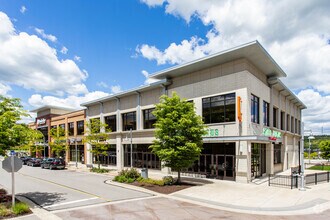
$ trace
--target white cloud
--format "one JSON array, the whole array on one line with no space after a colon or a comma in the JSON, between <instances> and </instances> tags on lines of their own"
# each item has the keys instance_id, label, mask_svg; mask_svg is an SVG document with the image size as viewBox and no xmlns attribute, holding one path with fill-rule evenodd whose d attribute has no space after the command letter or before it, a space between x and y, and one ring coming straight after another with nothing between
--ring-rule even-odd
<instances>
[{"instance_id":1,"label":"white cloud","mask_svg":"<svg viewBox=\"0 0 330 220\"><path fill-rule=\"evenodd\" d=\"M314 134L321 134L322 130L322 126L323 128L323 132L329 134L330 132L330 95L326 95L322 96L318 91L311 89L307 89L299 92L297 96L300 99L304 102L307 107L307 108L304 112L305 131L310 129L312 130Z\"/></svg>"},{"instance_id":2,"label":"white cloud","mask_svg":"<svg viewBox=\"0 0 330 220\"><path fill-rule=\"evenodd\" d=\"M10 89L12 88L8 85L4 84L0 82L0 95L7 96L8 91L12 90Z\"/></svg>"},{"instance_id":3,"label":"white cloud","mask_svg":"<svg viewBox=\"0 0 330 220\"><path fill-rule=\"evenodd\" d=\"M144 76L146 79L144 83L145 84L150 84L158 81L158 80L150 78L149 77L150 74L145 70L142 70L141 72Z\"/></svg>"},{"instance_id":4,"label":"white cloud","mask_svg":"<svg viewBox=\"0 0 330 220\"><path fill-rule=\"evenodd\" d=\"M121 86L119 85L114 85L116 86L111 86L111 92L114 94L121 92L122 92Z\"/></svg>"},{"instance_id":5,"label":"white cloud","mask_svg":"<svg viewBox=\"0 0 330 220\"><path fill-rule=\"evenodd\" d=\"M83 108L79 105L82 103L94 100L108 95L110 94L100 91L96 91L88 93L82 96L79 96L71 95L65 98L60 98L52 96L43 96L39 94L35 94L31 96L28 100L28 103L35 108L42 107L40 106L48 105L64 107L76 109L80 109Z\"/></svg>"},{"instance_id":6,"label":"white cloud","mask_svg":"<svg viewBox=\"0 0 330 220\"><path fill-rule=\"evenodd\" d=\"M143 44L137 48L138 53L149 60L154 60L159 64L179 64L219 51L255 40L259 41L288 75L284 81L289 88L299 90L309 88L313 88L319 96L319 100L329 100L325 94L330 94L330 64L329 60L330 54L330 31L329 27L330 19L330 3L326 0L314 1L310 0L302 1L296 0L288 1L284 0L274 1L250 0L226 0L222 1L210 0L166 0L160 4L154 4L148 1L142 1L151 7L158 6L163 6L166 13L183 19L188 23L198 18L204 25L211 28L204 38L194 36L177 43L169 43L168 47L163 50L158 49L156 45ZM316 105L320 113L319 117L325 123L330 122L330 117L322 111L322 105ZM307 118L309 110L306 110L306 121L310 122L310 126L319 126L320 122L313 118ZM314 111L316 107L311 107Z\"/></svg>"},{"instance_id":7,"label":"white cloud","mask_svg":"<svg viewBox=\"0 0 330 220\"><path fill-rule=\"evenodd\" d=\"M28 9L23 5L22 7L21 5L20 11L23 15L26 11Z\"/></svg>"},{"instance_id":8,"label":"white cloud","mask_svg":"<svg viewBox=\"0 0 330 220\"><path fill-rule=\"evenodd\" d=\"M89 91L85 88L87 87L81 83L88 77L87 71L80 69L74 61L69 59L63 60L59 60L55 49L51 47L43 40L35 35L30 35L24 32L18 33L8 17L5 13L0 12L0 68L0 81L3 83L17 85L27 89L33 89L39 92L47 92L58 95L73 94L84 94Z\"/></svg>"},{"instance_id":9,"label":"white cloud","mask_svg":"<svg viewBox=\"0 0 330 220\"><path fill-rule=\"evenodd\" d=\"M35 28L36 33L43 38L48 40L52 42L56 42L57 40L56 36L50 34L46 34L44 30L43 29Z\"/></svg>"},{"instance_id":10,"label":"white cloud","mask_svg":"<svg viewBox=\"0 0 330 220\"><path fill-rule=\"evenodd\" d=\"M64 45L60 51L62 54L67 54L68 50Z\"/></svg>"},{"instance_id":11,"label":"white cloud","mask_svg":"<svg viewBox=\"0 0 330 220\"><path fill-rule=\"evenodd\" d=\"M109 88L109 85L108 85L104 82L103 81L96 84L99 86L105 88Z\"/></svg>"},{"instance_id":12,"label":"white cloud","mask_svg":"<svg viewBox=\"0 0 330 220\"><path fill-rule=\"evenodd\" d=\"M145 3L150 7L161 6L164 2L166 0L141 0L141 2Z\"/></svg>"},{"instance_id":13,"label":"white cloud","mask_svg":"<svg viewBox=\"0 0 330 220\"><path fill-rule=\"evenodd\" d=\"M74 57L75 62L76 61L81 62L81 57L80 57L76 55Z\"/></svg>"}]
</instances>

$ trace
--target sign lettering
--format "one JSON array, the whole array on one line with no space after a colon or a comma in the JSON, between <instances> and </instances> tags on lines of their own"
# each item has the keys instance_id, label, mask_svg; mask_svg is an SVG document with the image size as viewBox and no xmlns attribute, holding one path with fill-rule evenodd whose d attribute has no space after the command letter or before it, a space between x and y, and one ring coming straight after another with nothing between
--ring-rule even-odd
<instances>
[{"instance_id":1,"label":"sign lettering","mask_svg":"<svg viewBox=\"0 0 330 220\"><path fill-rule=\"evenodd\" d=\"M275 131L268 128L263 128L262 136L263 135L269 137L281 138L281 134L282 136L281 132Z\"/></svg>"},{"instance_id":2,"label":"sign lettering","mask_svg":"<svg viewBox=\"0 0 330 220\"><path fill-rule=\"evenodd\" d=\"M42 125L46 123L46 119L44 118L40 119L37 119L37 123L38 125Z\"/></svg>"},{"instance_id":3,"label":"sign lettering","mask_svg":"<svg viewBox=\"0 0 330 220\"><path fill-rule=\"evenodd\" d=\"M206 129L207 133L207 134L204 135L204 137L218 137L219 135L219 130L217 129Z\"/></svg>"}]
</instances>

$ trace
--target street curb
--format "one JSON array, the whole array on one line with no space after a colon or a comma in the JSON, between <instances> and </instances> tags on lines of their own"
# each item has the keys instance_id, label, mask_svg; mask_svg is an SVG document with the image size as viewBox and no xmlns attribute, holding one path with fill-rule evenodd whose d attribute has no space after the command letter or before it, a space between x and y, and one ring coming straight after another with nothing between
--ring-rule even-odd
<instances>
[{"instance_id":1,"label":"street curb","mask_svg":"<svg viewBox=\"0 0 330 220\"><path fill-rule=\"evenodd\" d=\"M25 197L21 196L16 196L19 200L23 202L28 204L33 214L37 216L37 217L41 219L54 220L61 220L63 219L59 217L51 213L51 212L44 209L40 206L29 199Z\"/></svg>"}]
</instances>

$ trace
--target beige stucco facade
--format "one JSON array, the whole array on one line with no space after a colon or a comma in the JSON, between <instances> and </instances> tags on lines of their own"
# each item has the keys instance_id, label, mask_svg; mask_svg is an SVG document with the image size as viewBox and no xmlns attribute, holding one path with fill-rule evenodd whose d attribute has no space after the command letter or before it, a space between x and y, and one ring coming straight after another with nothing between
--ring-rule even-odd
<instances>
[{"instance_id":1,"label":"beige stucco facade","mask_svg":"<svg viewBox=\"0 0 330 220\"><path fill-rule=\"evenodd\" d=\"M299 154L301 111L305 106L280 80L285 74L257 41L250 44L214 55L157 73L150 76L161 81L145 86L83 104L86 108L86 120L93 118L99 118L103 123L105 116L116 115L116 131L109 133L108 143L116 145L117 168L121 169L128 164L127 154L131 141L134 146L150 145L154 139L154 129L144 129L144 110L153 108L163 93L171 96L172 92L176 92L180 97L193 101L197 114L203 116L203 99L210 97L234 94L235 98L235 119L228 122L212 123L207 124L210 133L204 137L205 156L198 161L198 170L205 165L209 167L202 172L194 170L189 173L198 176L213 176L226 175L226 167L229 163L232 169L228 174L228 179L243 182L250 182L253 178L286 170L291 167L299 165ZM136 112L136 128L132 130L132 141L130 137L130 131L123 129L123 113ZM251 101L252 96L258 97L258 122L252 122ZM263 107L264 101L269 104L268 124L264 125L263 117L265 113ZM87 151L87 163L93 163L93 156ZM219 153L221 148L229 149L231 153ZM238 111L242 112L242 120L238 121ZM237 110L238 102L239 96L241 109ZM209 154L205 151L212 148L213 153ZM164 173L169 171L163 168Z\"/></svg>"}]
</instances>

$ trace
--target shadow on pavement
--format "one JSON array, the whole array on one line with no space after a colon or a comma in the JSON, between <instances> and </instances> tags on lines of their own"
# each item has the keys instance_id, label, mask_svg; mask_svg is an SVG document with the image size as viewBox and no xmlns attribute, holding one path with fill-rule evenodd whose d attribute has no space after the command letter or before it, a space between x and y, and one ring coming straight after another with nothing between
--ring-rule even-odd
<instances>
[{"instance_id":1,"label":"shadow on pavement","mask_svg":"<svg viewBox=\"0 0 330 220\"><path fill-rule=\"evenodd\" d=\"M66 199L62 196L67 194L63 193L57 193L39 192L28 192L30 193L25 193L17 194L24 197L25 197L29 199L35 203L41 206L48 206L62 201Z\"/></svg>"}]
</instances>

